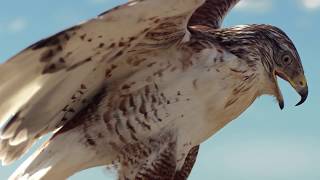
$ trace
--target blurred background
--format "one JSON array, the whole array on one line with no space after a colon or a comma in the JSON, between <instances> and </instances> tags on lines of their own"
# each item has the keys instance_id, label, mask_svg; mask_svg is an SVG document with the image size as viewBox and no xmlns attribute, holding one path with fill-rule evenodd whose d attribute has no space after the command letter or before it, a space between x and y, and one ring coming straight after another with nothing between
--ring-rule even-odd
<instances>
[{"instance_id":1,"label":"blurred background","mask_svg":"<svg viewBox=\"0 0 320 180\"><path fill-rule=\"evenodd\" d=\"M270 24L280 27L292 38L300 53L308 80L310 89L310 95L308 101L300 107L293 106L299 100L298 96L287 83L281 80L281 87L286 103L286 108L281 112L274 98L265 96L260 98L244 113L238 118L212 137L201 146L200 154L190 177L191 180L303 180L320 180L320 174L320 105L320 44L320 0L243 0L229 15L225 20L224 26L229 26L241 24ZM93 17L108 9L127 1L124 0L34 0L30 1L12 0L2 0L0 8L0 62L3 62L30 44L59 31ZM115 175L103 168L94 168L77 174L70 178L71 180L104 179L114 179ZM6 180L25 158L7 167L0 166L0 180Z\"/></svg>"}]
</instances>

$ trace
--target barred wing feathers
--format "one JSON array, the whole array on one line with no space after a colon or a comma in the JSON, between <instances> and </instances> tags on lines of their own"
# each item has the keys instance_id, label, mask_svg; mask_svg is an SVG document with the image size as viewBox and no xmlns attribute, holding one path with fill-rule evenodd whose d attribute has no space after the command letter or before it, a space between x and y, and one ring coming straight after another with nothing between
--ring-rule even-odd
<instances>
[{"instance_id":1,"label":"barred wing feathers","mask_svg":"<svg viewBox=\"0 0 320 180\"><path fill-rule=\"evenodd\" d=\"M192 26L201 25L216 29L221 27L221 25L224 19L227 14L240 0L206 0L206 2L195 11L191 18L189 22L189 26Z\"/></svg>"}]
</instances>

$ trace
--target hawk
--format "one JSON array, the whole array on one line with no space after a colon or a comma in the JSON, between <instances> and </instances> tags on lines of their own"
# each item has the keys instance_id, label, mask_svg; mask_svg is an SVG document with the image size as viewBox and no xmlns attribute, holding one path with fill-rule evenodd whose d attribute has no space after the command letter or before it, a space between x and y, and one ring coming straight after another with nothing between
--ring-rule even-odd
<instances>
[{"instance_id":1,"label":"hawk","mask_svg":"<svg viewBox=\"0 0 320 180\"><path fill-rule=\"evenodd\" d=\"M281 108L285 105L277 81L278 76L289 82L294 89L301 95L300 105L307 99L308 89L304 71L297 51L293 43L283 31L271 25L245 25L226 28L221 28L222 21L226 14L239 0L134 0L103 13L93 19L65 30L30 46L0 66L0 119L3 124L1 131L0 158L5 166L14 161L22 155L41 137L51 132L52 136L45 144L17 169L10 179L64 179L81 170L98 166L109 166L117 169L119 179L174 179L178 180L187 178L195 161L199 145L247 109L259 96L267 94L275 96Z\"/></svg>"}]
</instances>

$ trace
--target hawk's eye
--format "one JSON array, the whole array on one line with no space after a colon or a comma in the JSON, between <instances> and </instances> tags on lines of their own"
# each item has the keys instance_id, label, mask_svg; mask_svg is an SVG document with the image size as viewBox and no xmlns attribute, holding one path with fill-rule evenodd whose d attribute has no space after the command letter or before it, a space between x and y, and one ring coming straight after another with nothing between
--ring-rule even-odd
<instances>
[{"instance_id":1,"label":"hawk's eye","mask_svg":"<svg viewBox=\"0 0 320 180\"><path fill-rule=\"evenodd\" d=\"M292 60L292 58L288 55L284 55L282 59L284 64L287 65L291 64Z\"/></svg>"}]
</instances>

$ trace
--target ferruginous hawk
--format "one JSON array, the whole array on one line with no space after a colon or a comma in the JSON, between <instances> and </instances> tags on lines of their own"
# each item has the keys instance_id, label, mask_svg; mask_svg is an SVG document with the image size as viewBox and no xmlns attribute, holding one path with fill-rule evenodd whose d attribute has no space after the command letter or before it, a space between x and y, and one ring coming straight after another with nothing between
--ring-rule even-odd
<instances>
[{"instance_id":1,"label":"ferruginous hawk","mask_svg":"<svg viewBox=\"0 0 320 180\"><path fill-rule=\"evenodd\" d=\"M19 168L9 179L34 179L57 180L64 179L77 172L92 167L106 165L116 168L120 179L186 179L190 173L198 151L198 145L207 139L247 109L257 97L265 94L274 95L283 109L283 98L277 83L277 75L289 82L302 98L298 106L307 99L308 90L303 68L297 51L289 37L279 28L269 25L246 25L220 29L221 22L229 10L236 4L239 0L135 0L108 11L89 21L63 31L30 46L0 66L0 119L4 124L1 131L0 158L5 165L14 161L26 152L34 142L49 132L54 132L53 136Z\"/></svg>"}]
</instances>

